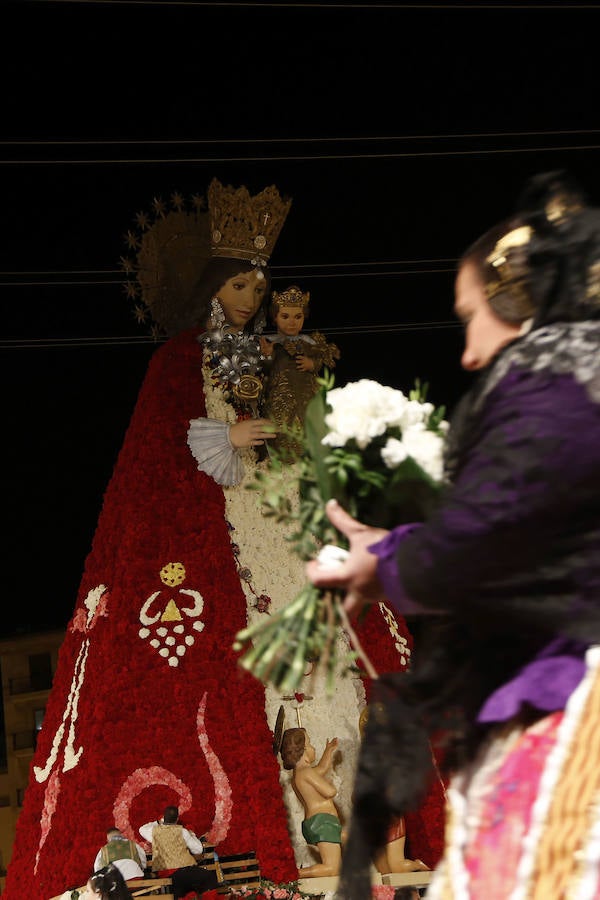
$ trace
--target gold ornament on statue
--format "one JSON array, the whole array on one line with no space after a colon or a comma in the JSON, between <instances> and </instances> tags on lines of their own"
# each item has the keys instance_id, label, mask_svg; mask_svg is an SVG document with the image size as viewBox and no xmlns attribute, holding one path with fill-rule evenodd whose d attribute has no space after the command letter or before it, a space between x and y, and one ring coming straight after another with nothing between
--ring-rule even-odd
<instances>
[{"instance_id":1,"label":"gold ornament on statue","mask_svg":"<svg viewBox=\"0 0 600 900\"><path fill-rule=\"evenodd\" d=\"M216 178L211 181L208 191L208 200L210 224L210 251L212 256L234 258L249 260L259 269L267 263L291 207L291 199L283 199L274 185L267 187L253 197L245 186L237 188L223 185Z\"/></svg>"},{"instance_id":2,"label":"gold ornament on statue","mask_svg":"<svg viewBox=\"0 0 600 900\"><path fill-rule=\"evenodd\" d=\"M210 257L225 257L248 260L256 267L258 276L263 278L262 267L266 265L291 207L291 199L283 199L275 186L269 186L252 197L246 187L235 188L223 185L214 178L208 188L208 208L204 196L195 194L188 200L178 191L171 192L170 202L155 196L151 213L140 212L134 217L135 228L128 230L124 238L128 255L120 258L120 267L125 276L124 289L127 296L134 304L134 316L141 325L151 321L151 334L155 338L174 335L197 324L194 290Z\"/></svg>"},{"instance_id":3,"label":"gold ornament on statue","mask_svg":"<svg viewBox=\"0 0 600 900\"><path fill-rule=\"evenodd\" d=\"M284 291L279 292L275 291L272 292L272 304L279 309L289 307L298 307L304 310L308 307L310 300L310 293L301 291L299 287L292 285Z\"/></svg>"},{"instance_id":4,"label":"gold ornament on statue","mask_svg":"<svg viewBox=\"0 0 600 900\"><path fill-rule=\"evenodd\" d=\"M196 324L193 290L210 256L209 218L204 197L193 195L187 203L179 192L174 192L170 199L172 209L160 197L153 200L153 214L138 213L135 219L137 229L128 231L124 238L129 252L135 251L135 258L121 257L120 266L127 279L124 287L127 297L134 302L134 316L141 325L151 320L151 333L154 339L175 334Z\"/></svg>"},{"instance_id":5,"label":"gold ornament on statue","mask_svg":"<svg viewBox=\"0 0 600 900\"><path fill-rule=\"evenodd\" d=\"M233 385L231 390L236 399L242 403L250 403L253 401L257 401L262 392L263 385L261 379L255 375L242 375L240 379L239 383Z\"/></svg>"}]
</instances>

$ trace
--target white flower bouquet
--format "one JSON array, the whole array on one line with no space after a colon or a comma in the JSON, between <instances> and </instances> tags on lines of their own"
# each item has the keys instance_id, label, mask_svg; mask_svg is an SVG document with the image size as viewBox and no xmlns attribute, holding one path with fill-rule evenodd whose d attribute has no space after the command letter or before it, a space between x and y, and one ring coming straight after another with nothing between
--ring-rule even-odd
<instances>
[{"instance_id":1,"label":"white flower bouquet","mask_svg":"<svg viewBox=\"0 0 600 900\"><path fill-rule=\"evenodd\" d=\"M433 509L443 482L443 446L449 424L444 420L444 407L436 408L426 400L427 387L417 384L407 397L402 391L365 379L336 388L330 375L320 381L320 390L307 407L303 434L292 435L302 450L293 466L298 475L299 503L293 503L289 495L289 460L273 454L269 470L260 473L251 488L260 488L263 513L293 526L290 539L294 550L304 561L346 546L345 539L330 523L325 512L325 503L333 497L354 517L375 527L390 528L403 522L421 521ZM347 668L355 667L359 655L370 668L343 610L340 592L319 589L307 582L292 603L267 620L254 623L237 634L233 649L244 652L238 663L264 683L270 682L285 693L297 690L308 661L325 669L331 690L338 659L335 639L339 628L344 627L354 649L345 661Z\"/></svg>"}]
</instances>

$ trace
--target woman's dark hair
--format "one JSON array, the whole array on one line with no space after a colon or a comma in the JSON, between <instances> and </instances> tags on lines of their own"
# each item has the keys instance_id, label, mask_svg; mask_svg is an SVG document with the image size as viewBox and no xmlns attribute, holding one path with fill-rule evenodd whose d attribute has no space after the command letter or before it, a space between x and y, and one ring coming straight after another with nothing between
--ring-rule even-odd
<instances>
[{"instance_id":1,"label":"woman's dark hair","mask_svg":"<svg viewBox=\"0 0 600 900\"><path fill-rule=\"evenodd\" d=\"M93 890L101 896L102 900L132 900L133 896L128 888L121 872L114 864L111 863L97 871L90 877L89 882Z\"/></svg>"},{"instance_id":2,"label":"woman's dark hair","mask_svg":"<svg viewBox=\"0 0 600 900\"><path fill-rule=\"evenodd\" d=\"M284 769L289 770L293 769L302 756L306 745L306 732L304 728L292 728L286 730L283 735L280 752Z\"/></svg>"},{"instance_id":3,"label":"woman's dark hair","mask_svg":"<svg viewBox=\"0 0 600 900\"><path fill-rule=\"evenodd\" d=\"M211 300L226 281L238 274L254 270L255 266L248 260L237 259L226 257L212 257L204 269L191 295L191 301L193 305L195 324L200 327L205 327L210 314ZM257 317L267 309L270 296L271 284L271 274L269 268L262 268L265 278L266 290L261 307L252 319L246 325L244 330L253 331Z\"/></svg>"},{"instance_id":4,"label":"woman's dark hair","mask_svg":"<svg viewBox=\"0 0 600 900\"><path fill-rule=\"evenodd\" d=\"M524 223L516 217L498 223L489 229L468 247L459 259L459 268L466 263L471 263L477 268L486 287L493 286L494 290L488 301L495 314L502 320L512 324L519 324L534 316L536 307L529 289L531 274L527 244L510 250L510 260L511 278L503 284L499 282L498 273L488 260L499 240Z\"/></svg>"},{"instance_id":5,"label":"woman's dark hair","mask_svg":"<svg viewBox=\"0 0 600 900\"><path fill-rule=\"evenodd\" d=\"M558 171L539 174L530 179L519 198L516 215L490 228L469 247L461 257L460 265L470 262L479 268L491 308L503 320L516 324L533 317L533 328L559 321L572 322L600 319L600 209L588 205L584 193L569 173ZM509 232L529 229L529 238L510 242ZM495 253L495 266L487 259L494 251L499 240L508 236L501 251Z\"/></svg>"}]
</instances>

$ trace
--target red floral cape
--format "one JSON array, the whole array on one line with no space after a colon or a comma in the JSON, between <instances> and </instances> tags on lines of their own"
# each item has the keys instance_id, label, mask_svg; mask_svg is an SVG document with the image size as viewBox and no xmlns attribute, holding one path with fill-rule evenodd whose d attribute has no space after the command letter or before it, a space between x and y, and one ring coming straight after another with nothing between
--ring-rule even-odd
<instances>
[{"instance_id":1,"label":"red floral cape","mask_svg":"<svg viewBox=\"0 0 600 900\"><path fill-rule=\"evenodd\" d=\"M45 900L72 885L85 884L107 828L116 821L130 838L140 841L138 826L161 815L166 804L180 805L183 821L199 835L208 831L224 854L256 850L265 878L288 882L297 876L270 729L265 718L263 686L239 667L232 646L236 632L246 625L246 603L231 550L221 487L198 470L185 441L190 419L205 415L201 371L202 353L194 335L186 332L159 348L151 362L107 491L84 572L74 614L63 643L17 829L4 900ZM176 648L186 648L178 658Z\"/></svg>"}]
</instances>

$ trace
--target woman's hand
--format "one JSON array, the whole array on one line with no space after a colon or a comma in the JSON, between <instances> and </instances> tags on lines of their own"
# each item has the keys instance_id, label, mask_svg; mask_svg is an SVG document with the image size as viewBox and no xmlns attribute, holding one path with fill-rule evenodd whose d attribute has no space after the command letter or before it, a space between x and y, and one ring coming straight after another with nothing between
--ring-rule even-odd
<instances>
[{"instance_id":1,"label":"woman's hand","mask_svg":"<svg viewBox=\"0 0 600 900\"><path fill-rule=\"evenodd\" d=\"M245 419L230 426L229 435L229 439L232 445L236 449L240 449L248 447L254 447L263 445L267 439L272 438L277 434L277 430L273 422L268 419Z\"/></svg>"},{"instance_id":2,"label":"woman's hand","mask_svg":"<svg viewBox=\"0 0 600 900\"><path fill-rule=\"evenodd\" d=\"M388 532L384 529L367 526L359 522L351 516L333 499L327 503L326 509L329 520L349 541L349 552L345 561L326 566L313 559L306 567L307 577L315 586L325 588L336 588L345 590L344 608L349 615L355 618L366 605L386 600L382 586L377 576L378 557L369 551L368 547L383 539Z\"/></svg>"}]
</instances>

